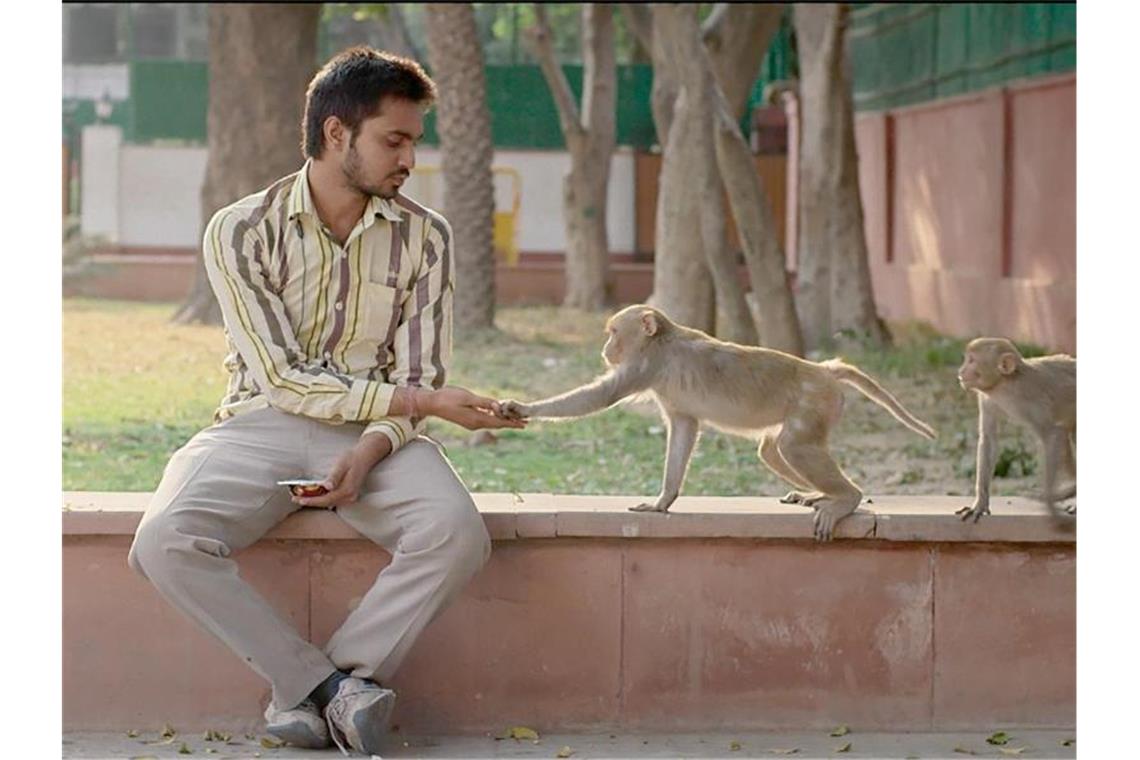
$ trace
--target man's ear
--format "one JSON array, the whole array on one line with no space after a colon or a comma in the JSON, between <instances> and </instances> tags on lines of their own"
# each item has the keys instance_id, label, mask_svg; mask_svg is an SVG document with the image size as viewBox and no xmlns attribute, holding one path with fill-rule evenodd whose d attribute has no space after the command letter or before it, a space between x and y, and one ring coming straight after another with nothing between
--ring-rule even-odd
<instances>
[{"instance_id":1,"label":"man's ear","mask_svg":"<svg viewBox=\"0 0 1140 760\"><path fill-rule=\"evenodd\" d=\"M1010 375L1014 373L1017 367L1017 357L1013 354L1007 352L1000 355L998 359L997 366L1000 373L1004 375Z\"/></svg>"},{"instance_id":2,"label":"man's ear","mask_svg":"<svg viewBox=\"0 0 1140 760\"><path fill-rule=\"evenodd\" d=\"M347 142L349 138L349 131L341 120L336 116L328 116L323 123L322 128L325 145L337 151L341 150Z\"/></svg>"},{"instance_id":3,"label":"man's ear","mask_svg":"<svg viewBox=\"0 0 1140 760\"><path fill-rule=\"evenodd\" d=\"M643 332L648 336L652 336L656 334L659 328L659 325L655 314L651 312L645 312L641 317L641 323Z\"/></svg>"}]
</instances>

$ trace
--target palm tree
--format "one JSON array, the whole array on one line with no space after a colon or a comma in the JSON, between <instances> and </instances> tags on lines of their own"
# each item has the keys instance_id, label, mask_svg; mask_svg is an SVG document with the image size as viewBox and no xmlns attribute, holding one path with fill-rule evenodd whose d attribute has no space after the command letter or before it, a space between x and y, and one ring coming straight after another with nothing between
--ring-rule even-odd
<instances>
[{"instance_id":1,"label":"palm tree","mask_svg":"<svg viewBox=\"0 0 1140 760\"><path fill-rule=\"evenodd\" d=\"M452 225L453 251L456 268L455 323L460 330L492 326L495 312L495 273L492 237L494 204L494 190L491 168L493 148L486 97L484 60L472 3L434 4L427 5L427 46L432 75L438 88L438 111L437 128L440 139L444 187L442 211Z\"/></svg>"}]
</instances>

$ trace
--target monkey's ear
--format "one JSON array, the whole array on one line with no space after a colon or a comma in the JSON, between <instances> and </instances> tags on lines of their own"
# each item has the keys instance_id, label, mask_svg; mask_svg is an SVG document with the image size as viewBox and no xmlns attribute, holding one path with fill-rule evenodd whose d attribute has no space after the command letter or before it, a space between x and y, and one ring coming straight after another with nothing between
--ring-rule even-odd
<instances>
[{"instance_id":1,"label":"monkey's ear","mask_svg":"<svg viewBox=\"0 0 1140 760\"><path fill-rule=\"evenodd\" d=\"M1017 362L1015 355L1007 352L1000 355L998 359L997 366L1000 373L1004 375L1011 375L1016 370Z\"/></svg>"},{"instance_id":2,"label":"monkey's ear","mask_svg":"<svg viewBox=\"0 0 1140 760\"><path fill-rule=\"evenodd\" d=\"M655 315L651 312L645 312L641 317L641 323L644 333L648 336L652 336L656 334L659 328L659 326Z\"/></svg>"}]
</instances>

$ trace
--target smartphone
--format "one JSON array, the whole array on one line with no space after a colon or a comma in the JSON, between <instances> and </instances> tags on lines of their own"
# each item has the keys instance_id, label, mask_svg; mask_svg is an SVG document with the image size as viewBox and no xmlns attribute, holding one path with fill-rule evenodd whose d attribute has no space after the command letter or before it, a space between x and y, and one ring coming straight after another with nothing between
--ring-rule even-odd
<instances>
[{"instance_id":1,"label":"smartphone","mask_svg":"<svg viewBox=\"0 0 1140 760\"><path fill-rule=\"evenodd\" d=\"M328 491L323 485L323 481L319 479L291 479L278 481L276 485L288 487L294 496L305 497L311 497L324 495Z\"/></svg>"}]
</instances>

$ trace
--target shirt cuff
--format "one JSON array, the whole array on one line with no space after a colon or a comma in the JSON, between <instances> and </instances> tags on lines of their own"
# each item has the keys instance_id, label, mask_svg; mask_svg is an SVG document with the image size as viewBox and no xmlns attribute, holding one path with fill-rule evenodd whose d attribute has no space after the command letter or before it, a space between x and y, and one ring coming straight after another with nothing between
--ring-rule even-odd
<instances>
[{"instance_id":1,"label":"shirt cuff","mask_svg":"<svg viewBox=\"0 0 1140 760\"><path fill-rule=\"evenodd\" d=\"M374 421L367 426L361 435L377 433L385 435L391 443L391 452L393 453L414 437L417 431L412 425L409 417L390 417Z\"/></svg>"}]
</instances>

